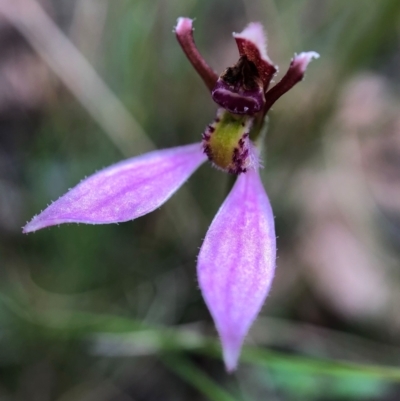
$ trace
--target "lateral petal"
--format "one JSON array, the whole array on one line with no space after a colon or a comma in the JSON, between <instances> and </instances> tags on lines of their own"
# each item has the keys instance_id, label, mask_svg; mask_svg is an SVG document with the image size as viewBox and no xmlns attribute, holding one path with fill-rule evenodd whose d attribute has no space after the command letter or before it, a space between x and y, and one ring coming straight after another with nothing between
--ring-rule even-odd
<instances>
[{"instance_id":1,"label":"lateral petal","mask_svg":"<svg viewBox=\"0 0 400 401\"><path fill-rule=\"evenodd\" d=\"M239 175L236 183L215 217L207 233L198 258L198 279L203 296L213 318L222 343L224 359L227 371L233 371L236 367L243 341L252 323L258 314L267 295L274 275L276 256L276 240L274 226L274 219L269 201L262 184L258 170L252 169L247 172Z\"/></svg>"},{"instance_id":2,"label":"lateral petal","mask_svg":"<svg viewBox=\"0 0 400 401\"><path fill-rule=\"evenodd\" d=\"M203 153L201 145L197 143L189 145L155 151L117 163L96 173L84 180L32 219L23 229L24 233L32 232L42 228L63 223L75 223L102 224L123 222L137 218L152 211L160 206L169 199L198 167L207 159Z\"/></svg>"}]
</instances>

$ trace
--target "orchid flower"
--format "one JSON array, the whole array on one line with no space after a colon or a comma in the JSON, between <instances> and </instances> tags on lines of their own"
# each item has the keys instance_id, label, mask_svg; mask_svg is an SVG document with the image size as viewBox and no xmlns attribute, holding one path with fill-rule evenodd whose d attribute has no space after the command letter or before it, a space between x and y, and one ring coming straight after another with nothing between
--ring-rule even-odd
<instances>
[{"instance_id":1,"label":"orchid flower","mask_svg":"<svg viewBox=\"0 0 400 401\"><path fill-rule=\"evenodd\" d=\"M192 19L179 17L175 31L178 40L184 52L210 91L212 98L219 106L215 120L205 129L201 142L152 152L120 162L102 170L84 180L32 219L23 229L25 234L45 227L66 223L106 224L123 222L137 218L158 208L171 197L198 167L208 159L214 166L237 177L234 185L210 226L199 254L197 266L199 285L220 337L226 369L230 372L236 368L243 341L252 323L258 314L269 291L274 274L276 259L276 243L273 212L259 175L261 147L265 131L264 122L267 113L276 100L302 79L309 62L319 54L307 51L294 56L286 73L276 85L269 90L269 86L277 70L267 55L265 35L261 23L251 23L240 33L233 33L239 52L239 59L236 64L228 68L219 76L210 68L201 56L194 43Z\"/></svg>"}]
</instances>

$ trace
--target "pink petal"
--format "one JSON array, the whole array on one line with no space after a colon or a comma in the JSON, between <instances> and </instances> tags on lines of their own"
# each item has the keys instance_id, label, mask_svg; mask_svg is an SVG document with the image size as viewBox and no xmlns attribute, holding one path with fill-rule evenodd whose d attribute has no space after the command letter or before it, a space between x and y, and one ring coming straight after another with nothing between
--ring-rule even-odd
<instances>
[{"instance_id":1,"label":"pink petal","mask_svg":"<svg viewBox=\"0 0 400 401\"><path fill-rule=\"evenodd\" d=\"M225 364L228 371L233 371L236 367L243 341L250 327L260 310L269 290L274 274L276 255L276 241L274 227L274 220L270 204L257 170L251 170L240 175L230 193L212 222L200 251L198 262L198 277L203 296L212 316L221 339Z\"/></svg>"},{"instance_id":2,"label":"pink petal","mask_svg":"<svg viewBox=\"0 0 400 401\"><path fill-rule=\"evenodd\" d=\"M265 91L277 70L267 54L267 43L266 36L262 24L257 22L249 24L241 33L234 33L233 35L236 41L240 55L246 55L249 60L253 62L256 66L264 83Z\"/></svg>"},{"instance_id":3,"label":"pink petal","mask_svg":"<svg viewBox=\"0 0 400 401\"><path fill-rule=\"evenodd\" d=\"M201 145L198 143L164 150L155 151L117 163L87 178L52 204L24 227L23 232L28 233L49 226L64 223L78 222L92 224L116 223L134 219L152 211L160 206L171 197L188 178L207 158L202 151Z\"/></svg>"}]
</instances>

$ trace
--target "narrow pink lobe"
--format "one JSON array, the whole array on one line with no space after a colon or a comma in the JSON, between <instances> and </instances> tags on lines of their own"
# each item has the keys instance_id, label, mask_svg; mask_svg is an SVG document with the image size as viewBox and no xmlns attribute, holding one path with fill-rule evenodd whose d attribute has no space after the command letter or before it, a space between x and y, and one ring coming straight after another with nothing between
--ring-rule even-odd
<instances>
[{"instance_id":1,"label":"narrow pink lobe","mask_svg":"<svg viewBox=\"0 0 400 401\"><path fill-rule=\"evenodd\" d=\"M178 41L187 57L210 91L211 91L217 82L218 76L208 65L201 55L196 46L194 41L193 34L193 22L191 19L183 17L179 17L175 29L175 33Z\"/></svg>"},{"instance_id":2,"label":"narrow pink lobe","mask_svg":"<svg viewBox=\"0 0 400 401\"><path fill-rule=\"evenodd\" d=\"M243 341L252 323L258 314L267 295L274 275L276 256L276 242L273 216L270 204L257 171L252 169L246 173L240 174L233 188L214 219L209 229L199 254L198 263L198 277L203 296L213 318L221 339L225 364L228 371L233 371L236 367Z\"/></svg>"},{"instance_id":3,"label":"narrow pink lobe","mask_svg":"<svg viewBox=\"0 0 400 401\"><path fill-rule=\"evenodd\" d=\"M22 230L27 233L46 227L63 223L76 223L99 224L123 222L134 219L150 212L157 208L170 198L206 158L202 151L201 145L196 143L189 145L151 152L144 155L126 160L111 166L87 178L53 203L41 213L33 218Z\"/></svg>"},{"instance_id":4,"label":"narrow pink lobe","mask_svg":"<svg viewBox=\"0 0 400 401\"><path fill-rule=\"evenodd\" d=\"M295 55L291 62L288 70L279 82L266 93L265 98L264 111L265 115L268 111L277 100L299 82L303 80L305 72L311 60L319 58L319 54L313 51L303 52L298 55Z\"/></svg>"}]
</instances>

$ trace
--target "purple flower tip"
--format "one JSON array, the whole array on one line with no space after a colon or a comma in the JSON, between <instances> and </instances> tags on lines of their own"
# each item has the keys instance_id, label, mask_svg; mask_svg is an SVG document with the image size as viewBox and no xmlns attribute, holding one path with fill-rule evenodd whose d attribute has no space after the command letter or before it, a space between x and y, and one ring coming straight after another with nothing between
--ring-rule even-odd
<instances>
[{"instance_id":1,"label":"purple flower tip","mask_svg":"<svg viewBox=\"0 0 400 401\"><path fill-rule=\"evenodd\" d=\"M276 254L276 241L274 227L274 220L270 204L262 184L258 170L251 169L238 177L236 183L211 224L199 254L198 263L198 279L203 296L213 318L221 340L226 368L229 373L236 368L243 341L252 323L258 314L267 295L274 275Z\"/></svg>"},{"instance_id":2,"label":"purple flower tip","mask_svg":"<svg viewBox=\"0 0 400 401\"><path fill-rule=\"evenodd\" d=\"M232 338L230 337L225 337L221 336L221 342L223 345L223 359L225 366L227 372L230 373L234 372L237 368L239 358L243 340L244 339L238 336Z\"/></svg>"},{"instance_id":3,"label":"purple flower tip","mask_svg":"<svg viewBox=\"0 0 400 401\"><path fill-rule=\"evenodd\" d=\"M123 222L134 219L155 210L171 197L187 179L206 159L200 144L193 144L153 152L126 160L111 166L87 178L52 204L41 213L33 218L23 229L24 233L32 232L46 227L64 223L73 223L102 224Z\"/></svg>"}]
</instances>

